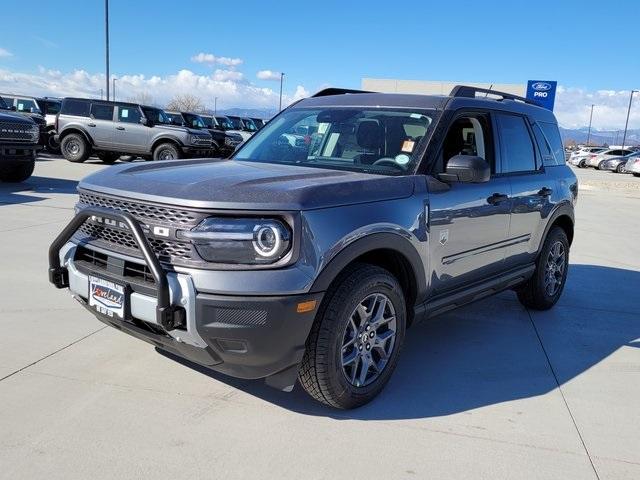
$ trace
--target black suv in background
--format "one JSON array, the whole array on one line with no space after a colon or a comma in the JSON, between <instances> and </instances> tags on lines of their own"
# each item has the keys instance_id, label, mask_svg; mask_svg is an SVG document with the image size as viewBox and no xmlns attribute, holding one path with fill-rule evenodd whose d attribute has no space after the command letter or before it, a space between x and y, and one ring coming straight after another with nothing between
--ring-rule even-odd
<instances>
[{"instance_id":1,"label":"black suv in background","mask_svg":"<svg viewBox=\"0 0 640 480\"><path fill-rule=\"evenodd\" d=\"M38 143L42 146L46 146L47 140L47 121L41 107L36 98L24 95L0 93L0 97L3 103L10 111L14 111L31 119L38 125L39 131L39 138Z\"/></svg>"},{"instance_id":2,"label":"black suv in background","mask_svg":"<svg viewBox=\"0 0 640 480\"><path fill-rule=\"evenodd\" d=\"M213 157L228 158L243 141L242 137L238 134L226 132L217 126L213 117L209 115L204 115L187 112L174 112L168 111L167 114L172 120L173 124L186 126L190 128L201 129L206 129L212 137L212 146L213 152L211 156Z\"/></svg>"},{"instance_id":3,"label":"black suv in background","mask_svg":"<svg viewBox=\"0 0 640 480\"><path fill-rule=\"evenodd\" d=\"M161 164L123 165L99 171L81 181L76 216L53 243L49 252L50 280L57 288L67 288L101 321L163 349L220 372L247 379L265 378L269 385L289 391L297 380L314 399L337 408L353 408L368 402L383 389L398 362L408 325L507 289L514 289L521 304L532 309L549 309L558 301L566 284L578 189L576 177L565 163L562 142L554 114L514 95L459 85L447 96L385 94L329 89L289 106L237 150L230 160L169 162ZM290 132L305 132L301 142L289 142Z\"/></svg>"},{"instance_id":4,"label":"black suv in background","mask_svg":"<svg viewBox=\"0 0 640 480\"><path fill-rule=\"evenodd\" d=\"M29 178L34 171L36 152L40 148L39 143L40 128L30 117L16 113L14 108L10 108L0 96L0 182L20 182Z\"/></svg>"},{"instance_id":5,"label":"black suv in background","mask_svg":"<svg viewBox=\"0 0 640 480\"><path fill-rule=\"evenodd\" d=\"M131 103L75 98L65 98L56 120L56 139L60 144L62 153L70 162L84 162L93 152L105 163L113 163L122 155L140 156L146 159L167 160L182 158L207 157L211 155L212 137L205 131L172 125L170 120L162 109Z\"/></svg>"}]
</instances>

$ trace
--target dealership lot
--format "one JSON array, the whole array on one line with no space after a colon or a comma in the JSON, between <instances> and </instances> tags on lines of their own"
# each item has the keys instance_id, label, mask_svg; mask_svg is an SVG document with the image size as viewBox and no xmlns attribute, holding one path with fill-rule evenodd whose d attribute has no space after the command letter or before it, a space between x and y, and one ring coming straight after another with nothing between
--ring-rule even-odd
<instances>
[{"instance_id":1,"label":"dealership lot","mask_svg":"<svg viewBox=\"0 0 640 480\"><path fill-rule=\"evenodd\" d=\"M47 246L72 216L76 183L82 176L106 167L97 160L77 165L52 157L41 157L32 178L23 184L0 186L1 263L3 267L0 354L0 465L6 478L244 478L270 476L285 478L564 478L640 478L640 414L636 405L640 394L640 322L637 314L640 282L640 257L634 244L640 236L640 177L576 169L582 187L576 214L576 233L567 288L557 307L547 312L527 312L509 291L411 328L399 367L381 396L360 410L342 412L317 405L297 387L291 395L275 391L258 382L247 382L205 372L157 352L150 346L103 325L76 304L66 292L53 289L46 279Z\"/></svg>"}]
</instances>

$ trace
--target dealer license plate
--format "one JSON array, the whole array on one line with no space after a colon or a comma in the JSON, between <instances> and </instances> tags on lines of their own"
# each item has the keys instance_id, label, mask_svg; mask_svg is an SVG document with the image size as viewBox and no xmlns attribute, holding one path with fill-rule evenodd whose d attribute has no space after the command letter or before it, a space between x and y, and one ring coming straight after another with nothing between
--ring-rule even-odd
<instances>
[{"instance_id":1,"label":"dealer license plate","mask_svg":"<svg viewBox=\"0 0 640 480\"><path fill-rule=\"evenodd\" d=\"M124 319L125 297L125 291L124 286L115 283L101 278L89 276L89 305L98 312L111 318Z\"/></svg>"}]
</instances>

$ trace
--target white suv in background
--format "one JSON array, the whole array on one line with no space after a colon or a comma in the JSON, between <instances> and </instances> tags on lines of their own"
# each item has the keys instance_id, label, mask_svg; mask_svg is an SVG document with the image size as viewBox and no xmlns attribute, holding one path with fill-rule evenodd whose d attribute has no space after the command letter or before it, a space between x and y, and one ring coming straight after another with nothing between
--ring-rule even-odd
<instances>
[{"instance_id":1,"label":"white suv in background","mask_svg":"<svg viewBox=\"0 0 640 480\"><path fill-rule=\"evenodd\" d=\"M586 165L586 160L588 156L595 153L599 153L605 150L605 147L582 147L577 150L570 155L569 159L569 163L580 168L584 168Z\"/></svg>"},{"instance_id":2,"label":"white suv in background","mask_svg":"<svg viewBox=\"0 0 640 480\"><path fill-rule=\"evenodd\" d=\"M596 153L592 153L587 156L585 160L585 166L600 169L602 162L611 158L624 156L634 152L630 149L622 149L618 148L616 149L609 149Z\"/></svg>"}]
</instances>

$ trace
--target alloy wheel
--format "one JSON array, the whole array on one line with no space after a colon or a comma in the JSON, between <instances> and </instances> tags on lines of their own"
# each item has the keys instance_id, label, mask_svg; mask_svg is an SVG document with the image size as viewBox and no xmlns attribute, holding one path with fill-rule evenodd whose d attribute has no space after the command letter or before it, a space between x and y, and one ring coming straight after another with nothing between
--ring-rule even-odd
<instances>
[{"instance_id":1,"label":"alloy wheel","mask_svg":"<svg viewBox=\"0 0 640 480\"><path fill-rule=\"evenodd\" d=\"M559 290L561 288L564 277L564 273L566 266L566 255L564 246L562 242L558 241L552 245L548 255L545 267L544 284L546 293L549 297L553 297Z\"/></svg>"},{"instance_id":2,"label":"alloy wheel","mask_svg":"<svg viewBox=\"0 0 640 480\"><path fill-rule=\"evenodd\" d=\"M383 372L394 349L397 325L395 309L391 301L386 295L379 293L374 293L363 299L353 311L345 328L343 336L341 351L342 371L348 382L356 387L364 387L375 381Z\"/></svg>"}]
</instances>

